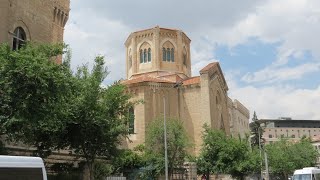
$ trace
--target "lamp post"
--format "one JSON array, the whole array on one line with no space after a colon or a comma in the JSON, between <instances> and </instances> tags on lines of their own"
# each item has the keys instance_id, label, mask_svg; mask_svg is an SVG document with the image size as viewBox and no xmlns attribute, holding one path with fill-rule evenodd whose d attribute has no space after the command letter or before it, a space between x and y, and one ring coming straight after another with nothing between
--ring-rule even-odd
<instances>
[{"instance_id":1,"label":"lamp post","mask_svg":"<svg viewBox=\"0 0 320 180\"><path fill-rule=\"evenodd\" d=\"M265 168L266 173L265 175L265 179L268 180L269 180L269 172L268 163L267 154L264 146L264 148L261 148L261 140L260 135L261 127L259 123L258 133L259 139L259 145L260 155L260 159L262 159L262 156L261 149L263 149L264 156ZM261 172L261 178L262 176L262 170ZM262 165L262 160L261 162L261 167Z\"/></svg>"},{"instance_id":2,"label":"lamp post","mask_svg":"<svg viewBox=\"0 0 320 180\"><path fill-rule=\"evenodd\" d=\"M168 180L168 164L167 149L167 139L166 135L167 137L166 128L166 108L165 103L166 105L165 96L163 96L164 108L164 123L163 121L164 125L164 138L165 154L165 179Z\"/></svg>"}]
</instances>

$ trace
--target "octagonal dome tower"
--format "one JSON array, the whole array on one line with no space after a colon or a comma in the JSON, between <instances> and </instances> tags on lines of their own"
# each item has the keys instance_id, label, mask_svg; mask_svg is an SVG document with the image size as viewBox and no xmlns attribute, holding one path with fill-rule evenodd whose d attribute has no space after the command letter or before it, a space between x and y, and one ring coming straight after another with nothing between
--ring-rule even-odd
<instances>
[{"instance_id":1,"label":"octagonal dome tower","mask_svg":"<svg viewBox=\"0 0 320 180\"><path fill-rule=\"evenodd\" d=\"M174 29L161 28L158 26L148 29L134 32L130 34L125 43L126 49L126 74L127 80L143 74L148 74L148 76L163 76L167 74L175 74L179 76L183 79L191 76L190 44L191 40L187 36L185 33L180 30Z\"/></svg>"}]
</instances>

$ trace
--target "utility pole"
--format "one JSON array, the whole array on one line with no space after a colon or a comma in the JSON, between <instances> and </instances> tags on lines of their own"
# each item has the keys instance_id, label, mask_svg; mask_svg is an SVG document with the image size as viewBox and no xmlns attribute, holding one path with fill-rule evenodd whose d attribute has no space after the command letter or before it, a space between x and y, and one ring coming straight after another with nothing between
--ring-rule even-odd
<instances>
[{"instance_id":1,"label":"utility pole","mask_svg":"<svg viewBox=\"0 0 320 180\"><path fill-rule=\"evenodd\" d=\"M265 148L264 149L264 157L265 161L266 175L265 179L268 180L269 180L269 175L268 162L267 154Z\"/></svg>"},{"instance_id":2,"label":"utility pole","mask_svg":"<svg viewBox=\"0 0 320 180\"><path fill-rule=\"evenodd\" d=\"M260 157L260 167L261 165L260 174L261 179L263 177L262 164L262 158L261 145L260 130L261 126L260 128L260 124L259 123L258 134L258 141L259 145Z\"/></svg>"},{"instance_id":3,"label":"utility pole","mask_svg":"<svg viewBox=\"0 0 320 180\"><path fill-rule=\"evenodd\" d=\"M165 179L168 180L168 165L167 150L167 139L166 135L167 137L166 128L166 108L165 104L166 104L165 98L165 94L163 97L164 107L164 138L165 154Z\"/></svg>"}]
</instances>

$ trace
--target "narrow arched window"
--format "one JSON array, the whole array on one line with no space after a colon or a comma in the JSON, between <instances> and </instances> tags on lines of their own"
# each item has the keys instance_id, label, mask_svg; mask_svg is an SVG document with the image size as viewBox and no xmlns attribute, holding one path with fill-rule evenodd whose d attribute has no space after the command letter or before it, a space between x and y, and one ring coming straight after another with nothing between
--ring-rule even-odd
<instances>
[{"instance_id":1,"label":"narrow arched window","mask_svg":"<svg viewBox=\"0 0 320 180\"><path fill-rule=\"evenodd\" d=\"M187 65L187 61L186 58L187 60L186 54L183 54L183 63L186 67Z\"/></svg>"},{"instance_id":2,"label":"narrow arched window","mask_svg":"<svg viewBox=\"0 0 320 180\"><path fill-rule=\"evenodd\" d=\"M132 66L132 56L130 54L129 59L129 68L133 67Z\"/></svg>"},{"instance_id":3,"label":"narrow arched window","mask_svg":"<svg viewBox=\"0 0 320 180\"><path fill-rule=\"evenodd\" d=\"M151 48L149 48L148 51L148 62L151 62Z\"/></svg>"},{"instance_id":4,"label":"narrow arched window","mask_svg":"<svg viewBox=\"0 0 320 180\"><path fill-rule=\"evenodd\" d=\"M134 108L132 107L130 107L128 113L128 126L129 134L133 134L134 132L134 120L135 122Z\"/></svg>"},{"instance_id":5,"label":"narrow arched window","mask_svg":"<svg viewBox=\"0 0 320 180\"><path fill-rule=\"evenodd\" d=\"M24 30L22 29L24 28L19 27L14 30L13 39L12 49L14 50L18 50L19 49L25 44L26 38L26 34Z\"/></svg>"},{"instance_id":6,"label":"narrow arched window","mask_svg":"<svg viewBox=\"0 0 320 180\"><path fill-rule=\"evenodd\" d=\"M144 51L140 50L140 63L143 63L143 52Z\"/></svg>"},{"instance_id":7,"label":"narrow arched window","mask_svg":"<svg viewBox=\"0 0 320 180\"><path fill-rule=\"evenodd\" d=\"M171 52L170 54L170 48L167 48L167 56L166 60L169 61L170 61L171 58L170 57Z\"/></svg>"},{"instance_id":8,"label":"narrow arched window","mask_svg":"<svg viewBox=\"0 0 320 180\"><path fill-rule=\"evenodd\" d=\"M171 61L174 62L174 49L172 47L171 52Z\"/></svg>"},{"instance_id":9,"label":"narrow arched window","mask_svg":"<svg viewBox=\"0 0 320 180\"><path fill-rule=\"evenodd\" d=\"M167 49L163 48L163 61L166 61L166 50Z\"/></svg>"},{"instance_id":10,"label":"narrow arched window","mask_svg":"<svg viewBox=\"0 0 320 180\"><path fill-rule=\"evenodd\" d=\"M144 51L143 55L144 53L143 58L143 62L146 63L147 61L147 53L145 48L144 50Z\"/></svg>"}]
</instances>

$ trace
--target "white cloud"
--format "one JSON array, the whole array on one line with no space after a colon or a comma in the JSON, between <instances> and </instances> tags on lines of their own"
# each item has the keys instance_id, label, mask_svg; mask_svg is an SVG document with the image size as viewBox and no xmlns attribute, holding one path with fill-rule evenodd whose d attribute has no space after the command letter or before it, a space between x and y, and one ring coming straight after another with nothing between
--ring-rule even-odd
<instances>
[{"instance_id":1,"label":"white cloud","mask_svg":"<svg viewBox=\"0 0 320 180\"><path fill-rule=\"evenodd\" d=\"M240 100L250 110L252 115L253 111L257 111L258 118L270 118L287 117L291 117L294 119L313 119L315 120L320 119L320 113L319 109L320 105L320 86L314 89L295 89L292 87L284 85L278 85L258 88L253 86L238 87L234 82L232 83L228 83L230 90L229 95L233 98Z\"/></svg>"},{"instance_id":2,"label":"white cloud","mask_svg":"<svg viewBox=\"0 0 320 180\"><path fill-rule=\"evenodd\" d=\"M253 70L242 77L245 82L253 84L249 86L240 86L237 81L241 79L242 73L235 69L228 69L234 73L227 72L226 75L231 97L237 98L248 107L251 111L256 110L260 118L271 118L281 116L291 116L296 119L320 119L320 113L318 109L320 100L320 87L313 89L296 89L285 84L286 80L303 79L305 75L319 71L320 51L320 42L316 36L320 30L320 0L280 0L257 1L252 0L236 1L229 0L223 1L216 0L190 1L177 0L150 1L145 0L127 1L122 0L116 1L94 0L95 1L74 0L71 5L70 19L65 30L65 41L71 45L73 53L72 67L88 62L92 62L95 55L99 54L106 55L107 64L111 73L109 82L125 77L125 51L124 42L130 32L159 25L164 27L181 28L192 39L191 48L193 69L193 75L197 75L200 69L212 61L216 61L215 50L218 45L226 45L230 48L247 43L252 38L277 46L277 59L270 60L270 64L258 70ZM304 57L306 52L310 53L313 59L306 62L300 62L298 66L288 66L289 57L299 58ZM268 82L268 87L255 87L255 83Z\"/></svg>"},{"instance_id":3,"label":"white cloud","mask_svg":"<svg viewBox=\"0 0 320 180\"><path fill-rule=\"evenodd\" d=\"M268 83L273 83L285 81L290 80L294 80L301 79L304 75L315 72L319 72L320 70L320 63L308 63L300 65L293 67L280 67L282 68L267 67L259 71L252 73L247 73L240 79L248 83L255 83L259 82Z\"/></svg>"},{"instance_id":4,"label":"white cloud","mask_svg":"<svg viewBox=\"0 0 320 180\"><path fill-rule=\"evenodd\" d=\"M281 1L275 0L268 0L263 4L259 4L254 11L248 13L246 17L239 21L235 22L233 26L225 27L221 27L206 29L205 32L208 32L207 36L215 43L228 45L231 48L237 45L244 44L251 38L253 37L266 43L277 43L277 59L275 59L267 66L256 72L251 72L242 78L248 82L258 82L259 80L273 82L277 80L281 81L299 78L306 74L319 70L318 67L310 67L314 62L316 66L318 66L314 61L320 62L320 42L317 37L318 32L320 32L320 1L316 0L285 0ZM287 65L290 57L301 58L306 52L310 53L313 59L309 60L299 67L288 67ZM303 72L293 72L301 70ZM301 69L304 67L308 67L305 69ZM288 76L293 75L291 78ZM281 77L275 77L279 75Z\"/></svg>"},{"instance_id":5,"label":"white cloud","mask_svg":"<svg viewBox=\"0 0 320 180\"><path fill-rule=\"evenodd\" d=\"M73 54L71 64L74 69L78 66L89 63L90 68L93 63L94 57L98 55L105 55L106 64L111 72L107 78L107 83L110 83L121 78L125 78L125 50L124 46L125 36L130 34L129 33L133 30L128 27L119 21L109 19L105 17L100 17L95 14L94 10L90 9L86 9L80 12L75 12L70 16L72 17L69 22L66 26L65 31L65 42L71 46Z\"/></svg>"}]
</instances>

